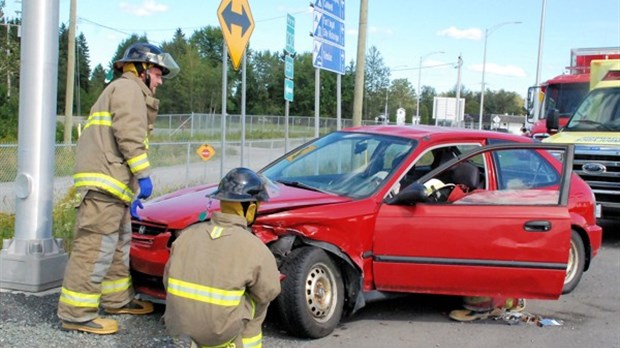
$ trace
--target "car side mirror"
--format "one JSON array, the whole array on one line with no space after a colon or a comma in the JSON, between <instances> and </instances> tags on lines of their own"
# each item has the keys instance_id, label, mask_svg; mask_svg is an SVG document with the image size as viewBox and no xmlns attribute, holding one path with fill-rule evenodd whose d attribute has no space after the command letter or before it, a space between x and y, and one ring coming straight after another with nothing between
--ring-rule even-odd
<instances>
[{"instance_id":1,"label":"car side mirror","mask_svg":"<svg viewBox=\"0 0 620 348\"><path fill-rule=\"evenodd\" d=\"M424 202L428 202L428 197L426 187L419 183L414 183L401 190L396 196L386 199L385 203L392 205L412 205L416 203Z\"/></svg>"},{"instance_id":2,"label":"car side mirror","mask_svg":"<svg viewBox=\"0 0 620 348\"><path fill-rule=\"evenodd\" d=\"M559 130L559 111L556 109L550 109L547 114L546 117L546 124L547 132L550 133L554 132Z\"/></svg>"}]
</instances>

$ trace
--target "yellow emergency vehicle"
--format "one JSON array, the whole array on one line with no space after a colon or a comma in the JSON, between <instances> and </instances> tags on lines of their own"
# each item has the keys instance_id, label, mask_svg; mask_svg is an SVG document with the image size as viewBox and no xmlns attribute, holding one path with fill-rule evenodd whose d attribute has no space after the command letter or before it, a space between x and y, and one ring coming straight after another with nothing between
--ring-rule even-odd
<instances>
[{"instance_id":1,"label":"yellow emergency vehicle","mask_svg":"<svg viewBox=\"0 0 620 348\"><path fill-rule=\"evenodd\" d=\"M557 134L542 140L546 142L575 144L574 171L584 179L590 186L595 194L597 205L597 218L620 219L620 60L593 60L591 64L590 90L566 125ZM548 115L547 122L548 130L558 129L558 113Z\"/></svg>"}]
</instances>

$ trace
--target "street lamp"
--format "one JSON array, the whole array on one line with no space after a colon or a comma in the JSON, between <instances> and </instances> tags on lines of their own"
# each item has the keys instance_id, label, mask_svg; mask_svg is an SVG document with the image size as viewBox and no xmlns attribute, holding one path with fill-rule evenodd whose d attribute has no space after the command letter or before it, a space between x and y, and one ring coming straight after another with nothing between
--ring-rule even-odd
<instances>
[{"instance_id":1,"label":"street lamp","mask_svg":"<svg viewBox=\"0 0 620 348\"><path fill-rule=\"evenodd\" d=\"M505 25L512 24L520 24L523 22L517 21L511 21L509 22L505 22L497 24L490 28L486 28L485 31L484 52L483 55L482 78L482 82L480 102L479 125L479 129L482 129L482 122L484 106L485 81L486 58L487 46L487 40L489 35L494 31L500 27Z\"/></svg>"},{"instance_id":2,"label":"street lamp","mask_svg":"<svg viewBox=\"0 0 620 348\"><path fill-rule=\"evenodd\" d=\"M421 89L421 75L422 63L423 59L431 55L436 54L441 54L446 53L443 51L435 51L422 56L420 56L418 71L418 84L417 91L416 112L416 119L419 123L420 116L419 113Z\"/></svg>"}]
</instances>

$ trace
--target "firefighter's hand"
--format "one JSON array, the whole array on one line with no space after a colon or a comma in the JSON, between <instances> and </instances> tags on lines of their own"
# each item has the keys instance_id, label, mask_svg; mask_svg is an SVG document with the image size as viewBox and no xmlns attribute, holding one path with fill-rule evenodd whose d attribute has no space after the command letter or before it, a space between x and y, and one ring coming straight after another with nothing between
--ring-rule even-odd
<instances>
[{"instance_id":1,"label":"firefighter's hand","mask_svg":"<svg viewBox=\"0 0 620 348\"><path fill-rule=\"evenodd\" d=\"M137 211L138 208L143 209L143 205L139 198L133 201L130 207L130 213L132 217L132 218L136 219L140 221L141 219Z\"/></svg>"},{"instance_id":2,"label":"firefighter's hand","mask_svg":"<svg viewBox=\"0 0 620 348\"><path fill-rule=\"evenodd\" d=\"M151 180L150 177L145 177L137 180L140 188L140 191L137 198L140 199L145 199L151 196L153 188L153 185Z\"/></svg>"}]
</instances>

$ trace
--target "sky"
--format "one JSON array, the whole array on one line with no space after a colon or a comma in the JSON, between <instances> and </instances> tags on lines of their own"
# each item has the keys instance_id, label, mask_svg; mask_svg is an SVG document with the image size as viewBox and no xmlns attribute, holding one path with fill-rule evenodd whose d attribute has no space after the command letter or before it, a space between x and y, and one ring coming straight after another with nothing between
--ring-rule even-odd
<instances>
[{"instance_id":1,"label":"sky","mask_svg":"<svg viewBox=\"0 0 620 348\"><path fill-rule=\"evenodd\" d=\"M495 91L502 89L526 96L528 87L563 73L570 64L571 48L620 47L620 0L594 0L585 2L581 0L443 0L431 1L409 0L368 0L367 49L374 46L379 50L386 66L392 70L391 79L408 78L415 90L419 80L422 86L431 86L439 93L453 90L457 83L458 74L457 63L459 54L462 58L461 85L467 90L480 91L482 84L482 69L485 65L485 84L487 89ZM155 44L171 40L175 30L180 27L187 37L204 26L219 26L217 11L220 1L208 0L77 0L77 32L85 35L90 50L91 68L98 64L107 67L120 42L134 33L144 34ZM295 49L299 52L312 52L313 39L310 35L313 25L313 10L309 5L321 0L246 0L249 4L255 24L249 44L253 50L282 51L285 45L287 13L295 16ZM347 64L356 57L360 11L359 1L345 0L345 52ZM59 0L59 21L68 25L70 14L70 0ZM10 17L16 17L22 6L19 0L6 0L5 13ZM542 46L540 68L537 79L539 47ZM483 63L486 40L486 64Z\"/></svg>"}]
</instances>

